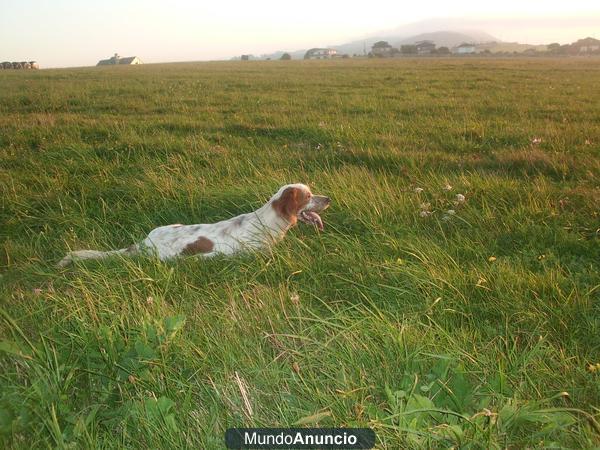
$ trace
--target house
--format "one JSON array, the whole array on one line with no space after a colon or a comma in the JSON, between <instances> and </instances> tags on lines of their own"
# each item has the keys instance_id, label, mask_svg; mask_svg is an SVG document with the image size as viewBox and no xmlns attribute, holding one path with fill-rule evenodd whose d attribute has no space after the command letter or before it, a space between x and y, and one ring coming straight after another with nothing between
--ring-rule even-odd
<instances>
[{"instance_id":1,"label":"house","mask_svg":"<svg viewBox=\"0 0 600 450\"><path fill-rule=\"evenodd\" d=\"M312 48L307 51L304 56L304 59L328 59L333 58L338 55L336 49L326 48Z\"/></svg>"},{"instance_id":2,"label":"house","mask_svg":"<svg viewBox=\"0 0 600 450\"><path fill-rule=\"evenodd\" d=\"M0 63L0 69L39 69L39 67L38 63L34 61L12 62L5 61L5 62Z\"/></svg>"},{"instance_id":3,"label":"house","mask_svg":"<svg viewBox=\"0 0 600 450\"><path fill-rule=\"evenodd\" d=\"M33 61L27 61L15 62L5 61L1 63L0 64L0 69L39 69L40 67L37 62Z\"/></svg>"},{"instance_id":4,"label":"house","mask_svg":"<svg viewBox=\"0 0 600 450\"><path fill-rule=\"evenodd\" d=\"M600 40L589 37L584 39L581 39L572 44L572 47L577 48L579 53L585 53L600 52Z\"/></svg>"},{"instance_id":5,"label":"house","mask_svg":"<svg viewBox=\"0 0 600 450\"><path fill-rule=\"evenodd\" d=\"M374 56L383 57L387 57L393 54L395 49L386 41L378 41L373 44L371 52Z\"/></svg>"},{"instance_id":6,"label":"house","mask_svg":"<svg viewBox=\"0 0 600 450\"><path fill-rule=\"evenodd\" d=\"M415 43L416 48L418 54L422 55L426 54L430 54L435 51L436 46L434 42L429 40L422 40L424 41L419 41Z\"/></svg>"},{"instance_id":7,"label":"house","mask_svg":"<svg viewBox=\"0 0 600 450\"><path fill-rule=\"evenodd\" d=\"M122 57L115 53L115 55L109 59L101 60L97 63L97 66L112 65L133 65L144 64L137 56L127 57Z\"/></svg>"},{"instance_id":8,"label":"house","mask_svg":"<svg viewBox=\"0 0 600 450\"><path fill-rule=\"evenodd\" d=\"M459 54L472 54L476 52L476 47L474 44L468 43L463 43L458 46L452 48L452 53Z\"/></svg>"}]
</instances>

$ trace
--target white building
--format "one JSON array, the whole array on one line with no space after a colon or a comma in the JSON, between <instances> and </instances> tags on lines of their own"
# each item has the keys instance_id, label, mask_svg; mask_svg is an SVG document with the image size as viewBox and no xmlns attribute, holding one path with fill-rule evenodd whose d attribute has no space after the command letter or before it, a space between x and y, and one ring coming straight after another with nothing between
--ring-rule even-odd
<instances>
[{"instance_id":1,"label":"white building","mask_svg":"<svg viewBox=\"0 0 600 450\"><path fill-rule=\"evenodd\" d=\"M452 49L452 53L457 54L472 54L476 52L476 46L473 44L467 43L463 43L458 46L457 46Z\"/></svg>"},{"instance_id":2,"label":"white building","mask_svg":"<svg viewBox=\"0 0 600 450\"><path fill-rule=\"evenodd\" d=\"M110 65L138 65L143 63L137 56L127 57L122 57L115 53L115 55L109 59L101 60L97 63L97 66Z\"/></svg>"},{"instance_id":3,"label":"white building","mask_svg":"<svg viewBox=\"0 0 600 450\"><path fill-rule=\"evenodd\" d=\"M337 52L335 49L327 48L312 48L307 51L304 56L304 59L329 59L337 56Z\"/></svg>"}]
</instances>

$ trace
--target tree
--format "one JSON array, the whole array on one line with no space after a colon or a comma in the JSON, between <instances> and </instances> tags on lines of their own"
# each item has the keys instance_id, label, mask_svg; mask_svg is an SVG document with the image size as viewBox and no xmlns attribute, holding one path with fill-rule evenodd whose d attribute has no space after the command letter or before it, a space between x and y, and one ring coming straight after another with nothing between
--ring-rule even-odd
<instances>
[{"instance_id":1,"label":"tree","mask_svg":"<svg viewBox=\"0 0 600 450\"><path fill-rule=\"evenodd\" d=\"M415 45L401 45L400 52L403 54L417 54L417 46Z\"/></svg>"},{"instance_id":2,"label":"tree","mask_svg":"<svg viewBox=\"0 0 600 450\"><path fill-rule=\"evenodd\" d=\"M448 47L442 46L437 49L437 54L440 55L446 55L450 54L450 51Z\"/></svg>"},{"instance_id":3,"label":"tree","mask_svg":"<svg viewBox=\"0 0 600 450\"><path fill-rule=\"evenodd\" d=\"M374 43L372 47L373 48L389 48L391 47L387 41L379 41L375 43Z\"/></svg>"},{"instance_id":4,"label":"tree","mask_svg":"<svg viewBox=\"0 0 600 450\"><path fill-rule=\"evenodd\" d=\"M292 59L290 54L288 53L283 53L281 57L279 58L282 60L290 60Z\"/></svg>"},{"instance_id":5,"label":"tree","mask_svg":"<svg viewBox=\"0 0 600 450\"><path fill-rule=\"evenodd\" d=\"M547 51L552 53L555 54L560 52L561 46L560 44L555 42L556 43L552 43L547 46Z\"/></svg>"},{"instance_id":6,"label":"tree","mask_svg":"<svg viewBox=\"0 0 600 450\"><path fill-rule=\"evenodd\" d=\"M385 57L391 54L392 48L387 41L379 41L375 43L374 43L372 47L372 52L373 56L381 57Z\"/></svg>"},{"instance_id":7,"label":"tree","mask_svg":"<svg viewBox=\"0 0 600 450\"><path fill-rule=\"evenodd\" d=\"M575 54L577 53L577 49L571 44L563 44L565 45L561 45L559 49L556 51L561 54Z\"/></svg>"}]
</instances>

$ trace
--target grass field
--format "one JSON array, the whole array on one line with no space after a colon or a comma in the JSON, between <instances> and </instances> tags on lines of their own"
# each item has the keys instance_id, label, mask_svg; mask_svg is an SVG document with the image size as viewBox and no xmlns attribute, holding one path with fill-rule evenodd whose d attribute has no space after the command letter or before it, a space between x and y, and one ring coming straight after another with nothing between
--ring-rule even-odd
<instances>
[{"instance_id":1,"label":"grass field","mask_svg":"<svg viewBox=\"0 0 600 450\"><path fill-rule=\"evenodd\" d=\"M3 448L224 448L223 431L230 426L370 426L377 432L378 448L589 448L600 445L600 308L600 213L600 59L466 59L235 62L0 72L0 266L0 443ZM334 201L324 216L325 232L300 225L270 252L209 260L186 259L164 263L148 258L91 261L62 271L53 266L69 249L115 249L141 240L150 229L163 224L212 222L252 210L288 182L304 182Z\"/></svg>"}]
</instances>

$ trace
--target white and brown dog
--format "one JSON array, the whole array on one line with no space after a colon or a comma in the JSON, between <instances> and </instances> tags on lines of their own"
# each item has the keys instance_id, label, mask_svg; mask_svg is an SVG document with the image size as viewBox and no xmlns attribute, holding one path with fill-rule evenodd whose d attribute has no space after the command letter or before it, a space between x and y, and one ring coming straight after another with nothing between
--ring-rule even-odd
<instances>
[{"instance_id":1,"label":"white and brown dog","mask_svg":"<svg viewBox=\"0 0 600 450\"><path fill-rule=\"evenodd\" d=\"M108 251L84 250L70 252L58 263L58 267L64 267L77 260L106 258L115 255L132 256L142 254L154 255L163 260L188 255L213 256L218 254L231 255L246 250L265 248L281 240L289 229L295 225L298 220L313 225L322 231L323 223L319 214L331 204L330 197L314 195L305 184L291 184L282 187L265 205L253 212L237 216L233 218L212 224L183 225L178 224L159 227L151 231L142 242L123 249Z\"/></svg>"}]
</instances>

